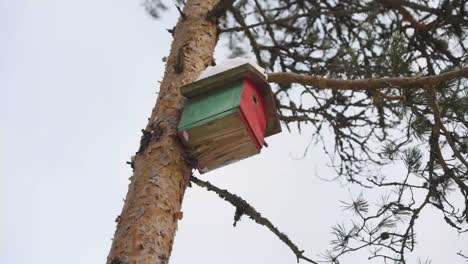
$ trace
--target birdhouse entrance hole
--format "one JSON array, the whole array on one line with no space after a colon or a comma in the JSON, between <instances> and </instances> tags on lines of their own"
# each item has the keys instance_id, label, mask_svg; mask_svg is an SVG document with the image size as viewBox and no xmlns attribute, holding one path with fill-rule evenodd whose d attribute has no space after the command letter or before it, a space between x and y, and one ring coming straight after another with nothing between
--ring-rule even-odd
<instances>
[{"instance_id":1,"label":"birdhouse entrance hole","mask_svg":"<svg viewBox=\"0 0 468 264\"><path fill-rule=\"evenodd\" d=\"M256 104L257 106L258 103L256 95L253 95L252 97L254 104Z\"/></svg>"}]
</instances>

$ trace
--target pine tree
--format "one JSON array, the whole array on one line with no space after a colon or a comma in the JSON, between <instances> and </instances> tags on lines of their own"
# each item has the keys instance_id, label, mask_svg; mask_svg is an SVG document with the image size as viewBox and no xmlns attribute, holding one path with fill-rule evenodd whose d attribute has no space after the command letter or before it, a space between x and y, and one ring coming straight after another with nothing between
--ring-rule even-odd
<instances>
[{"instance_id":1,"label":"pine tree","mask_svg":"<svg viewBox=\"0 0 468 264\"><path fill-rule=\"evenodd\" d=\"M189 183L192 168L187 161L188 157L177 138L177 127L183 105L183 98L180 94L178 88L185 84L194 81L205 68L212 63L217 34L216 24L206 19L207 12L212 9L217 1L193 0L187 2L177 25L174 29L174 37L163 80L160 89L156 105L153 110L146 127L142 132L139 149L130 162L133 169L133 174L122 213L117 219L117 226L107 263L167 263L170 255L177 226L177 221L182 218L181 205L186 187Z\"/></svg>"},{"instance_id":2,"label":"pine tree","mask_svg":"<svg viewBox=\"0 0 468 264\"><path fill-rule=\"evenodd\" d=\"M218 40L227 44L234 57L250 52L254 54L258 64L268 70L268 79L273 85L280 117L285 127L310 125L314 128L314 137L329 155L340 179L367 188L379 188L385 194L378 206L371 205L363 195L343 204L344 209L355 212L356 217L350 226L339 225L332 229L336 238L321 259L336 264L342 255L362 249L370 249L369 257L406 264L405 253L414 250L416 224L421 212L427 207L436 208L450 227L465 235L468 228L468 129L467 48L468 6L466 1L385 0L367 1L312 1L232 0L218 1L186 0L177 25L168 31L174 36L157 102L142 136L139 149L131 162L134 172L107 263L168 263L178 220L182 218L180 210L185 189L191 182L215 192L236 207L235 221L246 215L270 230L293 251L297 259L315 263L284 234L242 198L191 175L193 160L177 140L176 131L183 103L178 88L195 80L204 69L214 63L213 52ZM406 166L406 174L387 179L376 170L399 160ZM159 0L146 0L146 9L157 19L170 3ZM334 134L334 146L322 141L321 135L330 129ZM465 203L456 203L461 197Z\"/></svg>"}]
</instances>

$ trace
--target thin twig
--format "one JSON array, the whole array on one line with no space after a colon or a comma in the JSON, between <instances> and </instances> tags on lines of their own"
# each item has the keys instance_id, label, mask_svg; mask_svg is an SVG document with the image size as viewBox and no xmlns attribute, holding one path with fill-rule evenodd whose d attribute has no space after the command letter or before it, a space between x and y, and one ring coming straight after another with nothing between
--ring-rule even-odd
<instances>
[{"instance_id":1,"label":"thin twig","mask_svg":"<svg viewBox=\"0 0 468 264\"><path fill-rule=\"evenodd\" d=\"M181 9L177 4L176 7L182 18L182 20L186 20L187 18L187 16Z\"/></svg>"},{"instance_id":2,"label":"thin twig","mask_svg":"<svg viewBox=\"0 0 468 264\"><path fill-rule=\"evenodd\" d=\"M464 260L468 262L468 256L464 255L461 250L458 252L457 251L457 255L458 255L464 259L466 259Z\"/></svg>"},{"instance_id":3,"label":"thin twig","mask_svg":"<svg viewBox=\"0 0 468 264\"><path fill-rule=\"evenodd\" d=\"M242 198L224 189L221 189L211 184L210 182L201 180L192 175L190 180L194 183L201 187L206 188L207 190L215 192L218 196L231 204L236 208L236 212L234 218L234 225L239 221L242 215L247 215L254 221L258 224L266 227L272 232L285 244L291 249L296 256L298 263L300 259L302 259L310 263L318 264L317 262L312 260L304 255L304 251L299 249L297 245L292 242L287 235L283 233L276 227L271 223L271 221L264 217L254 208Z\"/></svg>"}]
</instances>

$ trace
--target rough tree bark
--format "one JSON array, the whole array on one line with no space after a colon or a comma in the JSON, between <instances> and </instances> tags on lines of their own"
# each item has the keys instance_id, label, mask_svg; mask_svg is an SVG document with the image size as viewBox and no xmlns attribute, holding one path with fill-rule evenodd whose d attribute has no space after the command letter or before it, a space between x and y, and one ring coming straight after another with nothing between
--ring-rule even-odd
<instances>
[{"instance_id":1,"label":"rough tree bark","mask_svg":"<svg viewBox=\"0 0 468 264\"><path fill-rule=\"evenodd\" d=\"M194 81L205 68L212 63L214 50L217 38L217 29L216 24L207 18L207 14L216 4L218 0L188 0L183 10L174 32L174 37L164 76L157 101L147 125L143 132L138 152L132 159L132 166L134 171L121 215L116 220L117 226L110 252L107 259L108 264L127 263L167 263L170 256L178 220L182 219L181 205L185 190L189 182L192 168L177 137L177 127L184 101L178 89L185 84Z\"/></svg>"}]
</instances>

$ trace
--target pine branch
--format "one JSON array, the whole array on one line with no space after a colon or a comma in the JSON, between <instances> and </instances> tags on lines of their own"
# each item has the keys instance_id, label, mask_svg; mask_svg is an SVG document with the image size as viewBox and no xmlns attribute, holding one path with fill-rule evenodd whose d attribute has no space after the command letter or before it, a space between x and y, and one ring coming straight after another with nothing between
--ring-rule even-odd
<instances>
[{"instance_id":1,"label":"pine branch","mask_svg":"<svg viewBox=\"0 0 468 264\"><path fill-rule=\"evenodd\" d=\"M265 66L261 55L260 52L259 46L255 37L252 33L248 27L244 17L240 11L232 7L231 11L235 20L241 25L244 30L244 32L249 41L251 46L253 50L252 50L256 57L257 61L258 64L263 67Z\"/></svg>"},{"instance_id":2,"label":"pine branch","mask_svg":"<svg viewBox=\"0 0 468 264\"><path fill-rule=\"evenodd\" d=\"M455 145L449 131L447 129L443 124L442 121L442 116L439 109L437 102L436 93L435 89L431 86L428 91L430 101L430 105L434 115L435 124L443 131L445 137L456 157L464 164L467 169L468 167L468 161L464 159L464 158Z\"/></svg>"},{"instance_id":3,"label":"pine branch","mask_svg":"<svg viewBox=\"0 0 468 264\"><path fill-rule=\"evenodd\" d=\"M234 219L234 227L240 219L242 215L247 215L254 221L258 224L266 227L272 232L285 244L291 249L296 256L298 263L300 259L302 259L310 263L318 264L317 262L310 259L304 256L304 250L299 250L298 246L291 241L287 235L283 233L275 226L271 222L271 221L264 217L254 208L250 204L240 197L224 189L221 189L213 185L207 181L203 181L199 179L194 176L192 176L190 180L194 183L201 187L206 188L207 190L215 192L218 196L228 202L236 208Z\"/></svg>"},{"instance_id":4,"label":"pine branch","mask_svg":"<svg viewBox=\"0 0 468 264\"><path fill-rule=\"evenodd\" d=\"M431 86L449 81L451 80L463 78L468 78L468 67L459 69L436 75L421 77L395 77L375 79L348 80L344 80L325 78L318 76L299 74L287 72L268 73L268 81L271 83L286 84L290 84L294 83L312 86L323 89L348 90L368 90L392 87L399 87L414 88L426 86Z\"/></svg>"}]
</instances>

